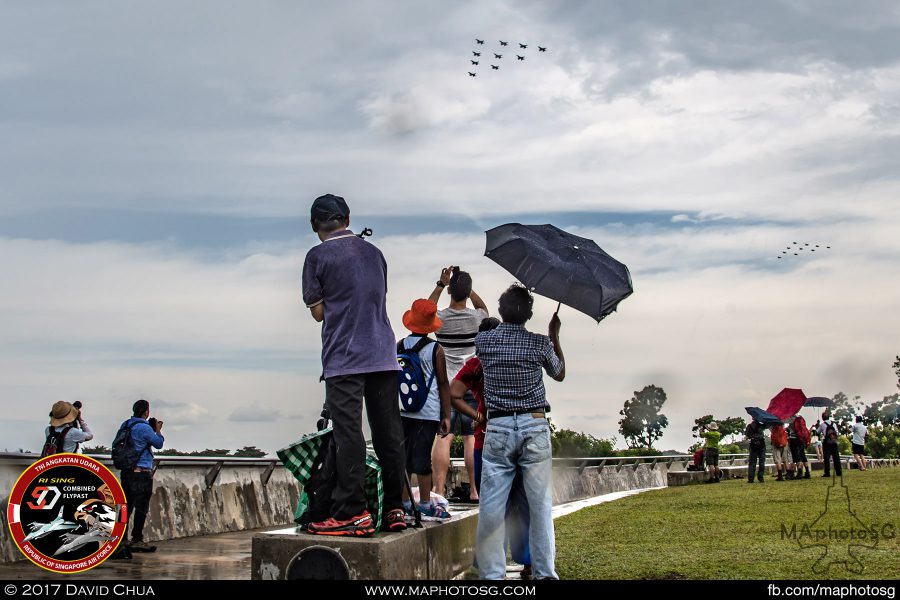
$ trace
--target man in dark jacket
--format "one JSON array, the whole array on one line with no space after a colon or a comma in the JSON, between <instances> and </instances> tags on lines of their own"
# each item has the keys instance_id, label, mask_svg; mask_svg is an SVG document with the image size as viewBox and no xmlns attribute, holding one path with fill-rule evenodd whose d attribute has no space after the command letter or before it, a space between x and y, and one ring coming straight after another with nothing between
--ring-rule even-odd
<instances>
[{"instance_id":1,"label":"man in dark jacket","mask_svg":"<svg viewBox=\"0 0 900 600\"><path fill-rule=\"evenodd\" d=\"M745 434L749 441L748 478L748 483L753 483L755 473L759 483L763 483L765 468L765 441L763 433L765 426L755 419L746 427Z\"/></svg>"}]
</instances>

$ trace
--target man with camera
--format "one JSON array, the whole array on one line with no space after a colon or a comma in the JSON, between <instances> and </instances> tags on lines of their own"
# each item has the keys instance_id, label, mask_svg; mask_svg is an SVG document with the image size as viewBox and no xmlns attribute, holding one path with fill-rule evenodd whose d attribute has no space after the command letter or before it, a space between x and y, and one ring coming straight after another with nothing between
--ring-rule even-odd
<instances>
[{"instance_id":1,"label":"man with camera","mask_svg":"<svg viewBox=\"0 0 900 600\"><path fill-rule=\"evenodd\" d=\"M436 304L445 288L451 298L450 306L437 312L443 326L435 334L445 354L448 379L452 381L465 364L475 353L475 338L482 320L489 317L487 306L472 288L472 279L469 273L460 270L460 266L451 266L443 269L429 299ZM445 496L445 483L450 461L450 447L457 431L463 439L465 465L469 476L469 500L476 503L479 497L475 480L474 457L474 425L470 418L453 408L450 417L450 436L437 437L432 454L434 492ZM477 403L471 392L466 392L464 402L475 411ZM472 309L467 305L471 299Z\"/></svg>"},{"instance_id":2,"label":"man with camera","mask_svg":"<svg viewBox=\"0 0 900 600\"><path fill-rule=\"evenodd\" d=\"M132 467L122 469L120 478L128 506L128 521L133 516L134 520L131 532L131 542L128 546L131 550L147 552L153 552L157 547L146 544L143 539L143 530L153 490L153 455L152 448L162 449L164 441L161 431L164 422L150 417L150 402L141 398L133 404L133 416L121 425L113 445L114 461L116 460L117 442L121 437L130 435L131 445L128 451L134 453L136 464Z\"/></svg>"}]
</instances>

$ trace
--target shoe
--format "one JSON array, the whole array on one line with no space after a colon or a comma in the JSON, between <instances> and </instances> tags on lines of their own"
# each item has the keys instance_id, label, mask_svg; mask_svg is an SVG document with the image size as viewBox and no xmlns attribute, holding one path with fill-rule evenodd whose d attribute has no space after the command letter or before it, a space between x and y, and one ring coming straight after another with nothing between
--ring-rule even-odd
<instances>
[{"instance_id":1,"label":"shoe","mask_svg":"<svg viewBox=\"0 0 900 600\"><path fill-rule=\"evenodd\" d=\"M753 479L749 479L747 483L751 484L755 482L754 481Z\"/></svg>"},{"instance_id":2,"label":"shoe","mask_svg":"<svg viewBox=\"0 0 900 600\"><path fill-rule=\"evenodd\" d=\"M446 520L451 518L451 514L448 512L441 506L435 503L433 503L430 508L426 509L420 503L419 508L422 519L435 520Z\"/></svg>"},{"instance_id":3,"label":"shoe","mask_svg":"<svg viewBox=\"0 0 900 600\"><path fill-rule=\"evenodd\" d=\"M526 581L533 580L533 573L531 565L525 565L522 570L520 574L521 580Z\"/></svg>"},{"instance_id":4,"label":"shoe","mask_svg":"<svg viewBox=\"0 0 900 600\"><path fill-rule=\"evenodd\" d=\"M808 471L806 471L804 477L803 475L803 479L810 479L811 477L810 472Z\"/></svg>"},{"instance_id":5,"label":"shoe","mask_svg":"<svg viewBox=\"0 0 900 600\"><path fill-rule=\"evenodd\" d=\"M403 531L407 528L405 511L402 509L394 509L387 512L383 520L382 527L382 531L389 532L398 532Z\"/></svg>"},{"instance_id":6,"label":"shoe","mask_svg":"<svg viewBox=\"0 0 900 600\"><path fill-rule=\"evenodd\" d=\"M784 479L781 473L778 473L776 480L777 481L784 481Z\"/></svg>"},{"instance_id":7,"label":"shoe","mask_svg":"<svg viewBox=\"0 0 900 600\"><path fill-rule=\"evenodd\" d=\"M763 482L764 484L764 479L761 477L758 478L758 483L762 484Z\"/></svg>"},{"instance_id":8,"label":"shoe","mask_svg":"<svg viewBox=\"0 0 900 600\"><path fill-rule=\"evenodd\" d=\"M367 510L361 514L346 520L338 520L332 517L324 521L309 524L308 529L309 533L320 535L368 537L375 533L374 521Z\"/></svg>"},{"instance_id":9,"label":"shoe","mask_svg":"<svg viewBox=\"0 0 900 600\"><path fill-rule=\"evenodd\" d=\"M828 473L826 473L821 476L824 478L830 477L830 474Z\"/></svg>"},{"instance_id":10,"label":"shoe","mask_svg":"<svg viewBox=\"0 0 900 600\"><path fill-rule=\"evenodd\" d=\"M157 551L157 546L149 544L142 540L132 540L130 544L126 545L126 548L131 552L136 552L151 553Z\"/></svg>"}]
</instances>

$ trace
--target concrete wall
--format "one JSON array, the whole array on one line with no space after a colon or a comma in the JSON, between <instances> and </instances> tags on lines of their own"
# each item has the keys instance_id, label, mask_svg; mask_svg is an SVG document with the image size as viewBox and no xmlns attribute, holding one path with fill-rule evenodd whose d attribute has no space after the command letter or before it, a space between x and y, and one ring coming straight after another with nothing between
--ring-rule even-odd
<instances>
[{"instance_id":1,"label":"concrete wall","mask_svg":"<svg viewBox=\"0 0 900 600\"><path fill-rule=\"evenodd\" d=\"M293 512L299 498L299 487L290 473L278 463L266 483L262 481L268 467L266 463L228 461L223 464L212 486L207 487L207 478L216 465L216 460L202 460L170 462L166 459L159 467L154 478L154 491L144 534L146 541L153 541L290 524L293 520ZM25 559L11 542L5 520L5 500L19 475L35 459L3 457L0 461L0 498L4 498L3 526L0 530L0 562Z\"/></svg>"}]
</instances>

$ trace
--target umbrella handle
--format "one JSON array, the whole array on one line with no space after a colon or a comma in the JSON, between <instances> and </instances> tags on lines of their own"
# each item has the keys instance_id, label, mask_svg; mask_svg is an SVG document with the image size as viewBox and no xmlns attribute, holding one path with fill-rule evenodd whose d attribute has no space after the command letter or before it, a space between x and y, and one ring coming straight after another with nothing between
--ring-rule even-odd
<instances>
[{"instance_id":1,"label":"umbrella handle","mask_svg":"<svg viewBox=\"0 0 900 600\"><path fill-rule=\"evenodd\" d=\"M559 311L561 306L561 302L559 302L557 308L555 312L555 314L558 314Z\"/></svg>"}]
</instances>

